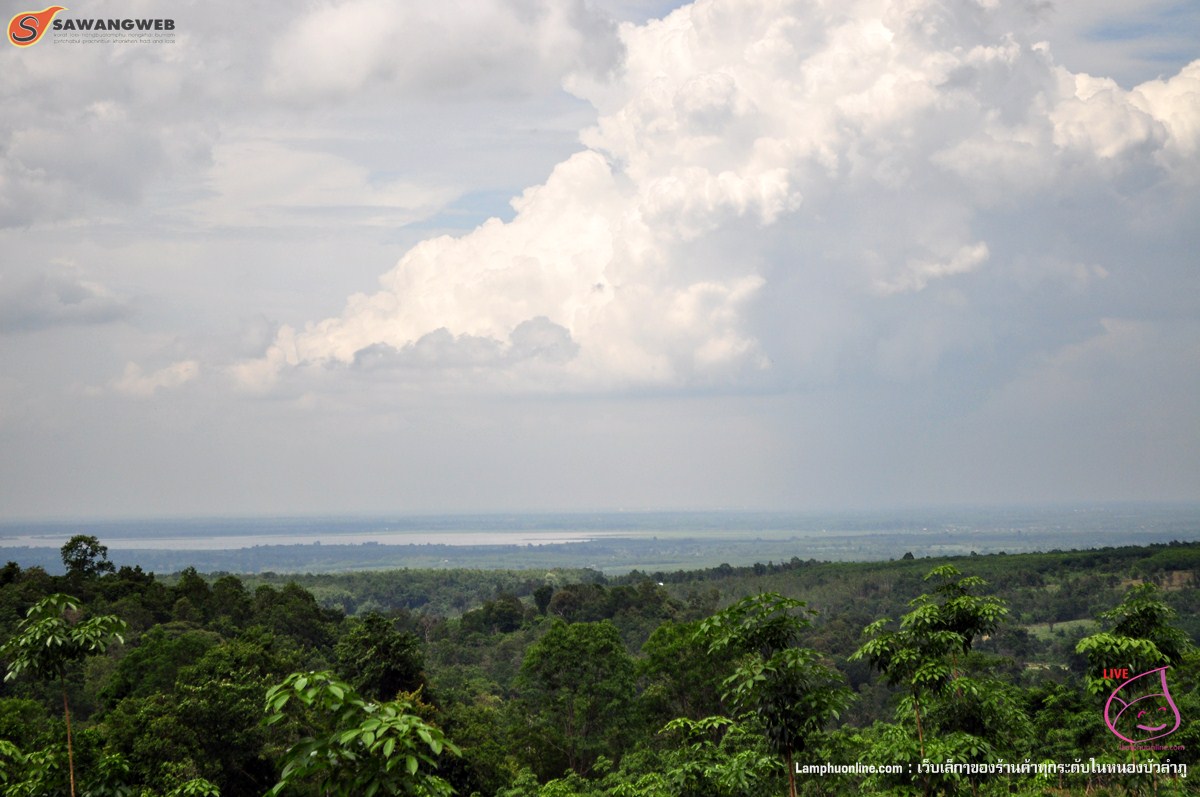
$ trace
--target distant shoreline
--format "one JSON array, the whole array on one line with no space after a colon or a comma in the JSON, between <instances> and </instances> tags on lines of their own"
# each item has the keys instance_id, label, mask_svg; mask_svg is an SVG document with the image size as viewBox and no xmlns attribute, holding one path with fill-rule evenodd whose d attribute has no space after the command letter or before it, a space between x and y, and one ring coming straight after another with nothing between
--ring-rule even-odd
<instances>
[{"instance_id":1,"label":"distant shoreline","mask_svg":"<svg viewBox=\"0 0 1200 797\"><path fill-rule=\"evenodd\" d=\"M310 573L407 568L521 569L526 568L590 568L609 573L686 569L722 564L743 565L793 559L827 561L879 561L911 554L918 557L1088 549L1200 540L1200 506L1143 505L1094 508L1001 509L842 513L699 512L682 513L562 513L340 518L211 519L29 523L0 523L0 558L57 572L62 567L58 549L73 534L92 534L108 547L112 562L169 574L191 566L202 572L262 573Z\"/></svg>"}]
</instances>

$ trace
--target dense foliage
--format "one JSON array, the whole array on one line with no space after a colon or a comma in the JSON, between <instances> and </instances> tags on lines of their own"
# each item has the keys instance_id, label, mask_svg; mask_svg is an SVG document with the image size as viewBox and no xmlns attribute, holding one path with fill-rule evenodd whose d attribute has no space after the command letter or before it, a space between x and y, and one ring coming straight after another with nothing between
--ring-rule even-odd
<instances>
[{"instance_id":1,"label":"dense foliage","mask_svg":"<svg viewBox=\"0 0 1200 797\"><path fill-rule=\"evenodd\" d=\"M130 567L113 568L100 541L80 535L62 548L63 576L11 563L0 569L0 664L8 677L0 689L0 797L78 794L84 797L449 794L507 797L667 797L862 794L1187 794L1187 781L1172 767L1194 763L1200 746L1199 545L1176 544L1078 552L856 564L801 561L607 578L595 572L398 571L289 579L182 572L163 578ZM1123 679L1158 668L1154 689L1133 695ZM1125 744L1106 724L1106 710L1121 733L1162 733L1143 744ZM1115 771L1130 763L1146 771Z\"/></svg>"}]
</instances>

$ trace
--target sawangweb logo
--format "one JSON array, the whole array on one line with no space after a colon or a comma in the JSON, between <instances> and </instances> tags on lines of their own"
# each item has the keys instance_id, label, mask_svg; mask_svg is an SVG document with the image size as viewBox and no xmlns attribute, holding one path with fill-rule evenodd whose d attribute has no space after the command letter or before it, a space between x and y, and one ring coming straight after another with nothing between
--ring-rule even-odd
<instances>
[{"instance_id":1,"label":"sawangweb logo","mask_svg":"<svg viewBox=\"0 0 1200 797\"><path fill-rule=\"evenodd\" d=\"M57 6L51 6L39 12L20 12L11 19L8 26L8 39L15 47L27 47L37 43L51 26L51 22L57 13L67 9Z\"/></svg>"},{"instance_id":2,"label":"sawangweb logo","mask_svg":"<svg viewBox=\"0 0 1200 797\"><path fill-rule=\"evenodd\" d=\"M41 40L47 31L53 31L53 40L60 44L103 44L170 43L174 42L175 20L168 18L55 18L59 12L66 11L66 7L52 6L40 12L20 12L11 19L8 28L8 39L14 46L29 47Z\"/></svg>"}]
</instances>

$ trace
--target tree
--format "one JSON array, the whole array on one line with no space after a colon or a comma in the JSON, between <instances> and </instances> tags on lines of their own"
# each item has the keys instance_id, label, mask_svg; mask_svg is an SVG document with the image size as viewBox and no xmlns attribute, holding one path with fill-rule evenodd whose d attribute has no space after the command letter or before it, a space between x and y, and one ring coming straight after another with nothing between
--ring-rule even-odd
<instances>
[{"instance_id":1,"label":"tree","mask_svg":"<svg viewBox=\"0 0 1200 797\"><path fill-rule=\"evenodd\" d=\"M635 670L633 661L627 652L616 627L610 621L568 624L556 620L545 635L527 650L518 682L544 749L557 750L569 768L582 775L590 771L599 756L620 749L619 737L626 728L634 693Z\"/></svg>"},{"instance_id":2,"label":"tree","mask_svg":"<svg viewBox=\"0 0 1200 797\"><path fill-rule=\"evenodd\" d=\"M188 567L179 573L179 579L170 592L175 598L173 610L176 619L199 622L210 619L212 591L206 580L192 567Z\"/></svg>"},{"instance_id":3,"label":"tree","mask_svg":"<svg viewBox=\"0 0 1200 797\"><path fill-rule=\"evenodd\" d=\"M277 781L273 754L263 752L269 743L269 731L261 725L263 693L294 667L295 661L282 662L268 649L271 637L263 631L256 640L251 634L194 652L189 665L180 660L163 662L161 671L148 670L146 681L155 681L160 688L149 690L136 689L105 715L106 747L125 755L135 770L140 787L161 795L193 778L203 777L229 795L261 795ZM184 655L187 647L163 649L163 657ZM124 663L146 647L145 643L123 659L116 672L124 670ZM208 632L186 632L185 636Z\"/></svg>"},{"instance_id":4,"label":"tree","mask_svg":"<svg viewBox=\"0 0 1200 797\"><path fill-rule=\"evenodd\" d=\"M60 549L62 560L68 575L73 580L87 579L115 571L114 565L108 561L107 547L101 544L97 537L89 535L75 535Z\"/></svg>"},{"instance_id":5,"label":"tree","mask_svg":"<svg viewBox=\"0 0 1200 797\"><path fill-rule=\"evenodd\" d=\"M394 622L377 613L371 613L361 620L352 620L350 629L334 647L339 673L346 677L354 688L369 699L384 700L394 699L400 692L412 692L424 687L423 660L419 639L413 634L396 630Z\"/></svg>"},{"instance_id":6,"label":"tree","mask_svg":"<svg viewBox=\"0 0 1200 797\"><path fill-rule=\"evenodd\" d=\"M251 613L251 605L250 598L241 580L237 576L228 575L218 578L211 586L211 600L212 612L214 619L221 619L229 625L235 628L244 624Z\"/></svg>"},{"instance_id":7,"label":"tree","mask_svg":"<svg viewBox=\"0 0 1200 797\"><path fill-rule=\"evenodd\" d=\"M539 614L545 615L555 589L549 585L541 585L534 590L533 596L536 607Z\"/></svg>"},{"instance_id":8,"label":"tree","mask_svg":"<svg viewBox=\"0 0 1200 797\"><path fill-rule=\"evenodd\" d=\"M763 725L769 746L786 764L790 797L797 797L794 759L830 719L837 718L851 700L851 694L840 674L820 662L817 651L797 646L800 632L810 624L809 619L794 613L805 608L805 603L774 593L766 593L746 598L701 623L698 636L707 642L711 655L731 653L739 657L734 672L723 683L723 698L730 702L737 716L755 715Z\"/></svg>"},{"instance_id":9,"label":"tree","mask_svg":"<svg viewBox=\"0 0 1200 797\"><path fill-rule=\"evenodd\" d=\"M891 621L885 618L867 626L863 634L872 637L849 658L866 661L885 676L888 684L905 688L908 693L898 712L901 717L911 712L916 727L918 752L921 758L987 759L995 754L995 745L1012 748L1031 732L1028 720L1012 688L994 679L983 683L968 676L974 667L970 655L975 639L994 631L1009 611L999 598L973 594L987 583L978 577L964 577L951 564L934 568L924 579L941 581L931 594L923 594L908 603L913 609L899 619L899 630L885 630ZM898 728L884 734L884 749L893 762L902 753L903 735ZM925 774L925 792L930 792L931 778Z\"/></svg>"},{"instance_id":10,"label":"tree","mask_svg":"<svg viewBox=\"0 0 1200 797\"><path fill-rule=\"evenodd\" d=\"M638 662L638 672L647 682L639 700L647 715L658 720L657 727L676 718L698 720L721 712L721 685L734 660L732 655L717 656L707 653L708 644L697 636L699 622L682 624L667 621L654 630L642 647L642 657Z\"/></svg>"},{"instance_id":11,"label":"tree","mask_svg":"<svg viewBox=\"0 0 1200 797\"><path fill-rule=\"evenodd\" d=\"M289 582L278 591L265 584L256 589L253 601L253 622L264 626L280 635L290 637L305 648L314 649L324 648L334 644L335 624L341 620L341 614L335 611L322 609L312 594L294 582Z\"/></svg>"},{"instance_id":12,"label":"tree","mask_svg":"<svg viewBox=\"0 0 1200 797\"><path fill-rule=\"evenodd\" d=\"M269 689L266 696L266 725L276 725L290 718L300 727L303 737L288 749L278 783L267 794L276 797L303 783L313 783L324 797L372 797L377 794L446 797L452 792L447 782L428 771L437 766L436 757L446 751L458 756L460 750L446 739L440 730L414 714L410 703L402 700L379 703L366 701L347 684L335 679L330 671L291 674L283 683Z\"/></svg>"},{"instance_id":13,"label":"tree","mask_svg":"<svg viewBox=\"0 0 1200 797\"><path fill-rule=\"evenodd\" d=\"M509 633L520 628L524 619L524 607L519 598L511 593L502 593L494 601L490 601L486 604L488 624L494 629L502 633Z\"/></svg>"},{"instance_id":14,"label":"tree","mask_svg":"<svg viewBox=\"0 0 1200 797\"><path fill-rule=\"evenodd\" d=\"M869 624L863 634L873 637L851 656L850 660L864 660L884 674L889 685L902 685L910 691L922 758L926 755L921 716L921 696L937 693L958 676L961 659L970 651L976 637L992 632L1007 613L1007 609L999 599L973 595L971 591L984 585L985 581L976 577L961 577L961 572L949 564L934 569L925 577L926 581L936 578L942 581L932 595L924 594L910 602L913 610L901 617L898 631L884 631L890 620L885 619Z\"/></svg>"},{"instance_id":15,"label":"tree","mask_svg":"<svg viewBox=\"0 0 1200 797\"><path fill-rule=\"evenodd\" d=\"M1196 660L1196 648L1186 633L1170 624L1178 614L1162 600L1157 587L1149 582L1131 588L1118 606L1099 615L1100 621L1110 629L1084 638L1077 644L1076 652L1087 656L1091 667L1087 678L1088 690L1094 694L1112 693L1105 707L1105 717L1111 731L1132 745L1157 738L1156 731L1138 720L1145 711L1122 710L1135 704L1155 714L1155 723L1175 724L1164 735L1174 732L1180 725L1181 716L1167 681L1167 668L1174 667L1183 672L1186 680ZM1123 684L1111 673L1125 669Z\"/></svg>"},{"instance_id":16,"label":"tree","mask_svg":"<svg viewBox=\"0 0 1200 797\"><path fill-rule=\"evenodd\" d=\"M80 606L76 598L57 593L48 596L32 607L18 627L16 635L0 648L0 656L11 659L5 681L10 680L27 671L41 680L57 680L61 688L66 732L71 796L75 796L75 778L70 713L66 685L66 673L69 666L93 654L103 653L113 638L123 643L122 634L126 627L125 622L110 614L76 622Z\"/></svg>"},{"instance_id":17,"label":"tree","mask_svg":"<svg viewBox=\"0 0 1200 797\"><path fill-rule=\"evenodd\" d=\"M1140 673L1159 666L1179 664L1194 648L1187 634L1171 625L1178 614L1161 599L1155 584L1144 583L1131 589L1118 606L1099 615L1100 621L1111 628L1086 637L1077 644L1077 652L1088 656L1093 674L1103 668L1125 667L1132 673ZM1103 690L1108 682L1100 678L1100 683L1092 683L1095 691Z\"/></svg>"},{"instance_id":18,"label":"tree","mask_svg":"<svg viewBox=\"0 0 1200 797\"><path fill-rule=\"evenodd\" d=\"M221 642L220 636L212 632L179 629L159 625L141 636L136 645L122 657L100 691L100 696L108 705L114 705L127 696L145 697L151 694L172 691L180 668L193 664L209 649Z\"/></svg>"}]
</instances>

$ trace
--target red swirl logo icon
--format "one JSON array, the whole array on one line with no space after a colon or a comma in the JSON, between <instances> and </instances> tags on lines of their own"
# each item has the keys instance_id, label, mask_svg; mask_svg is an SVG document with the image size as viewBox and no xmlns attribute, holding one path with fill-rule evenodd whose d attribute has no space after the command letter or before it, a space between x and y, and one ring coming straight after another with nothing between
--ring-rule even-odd
<instances>
[{"instance_id":1,"label":"red swirl logo icon","mask_svg":"<svg viewBox=\"0 0 1200 797\"><path fill-rule=\"evenodd\" d=\"M8 27L8 39L15 47L28 47L38 42L49 28L54 17L59 12L67 9L57 6L51 6L39 12L22 12L15 15L10 21Z\"/></svg>"}]
</instances>

